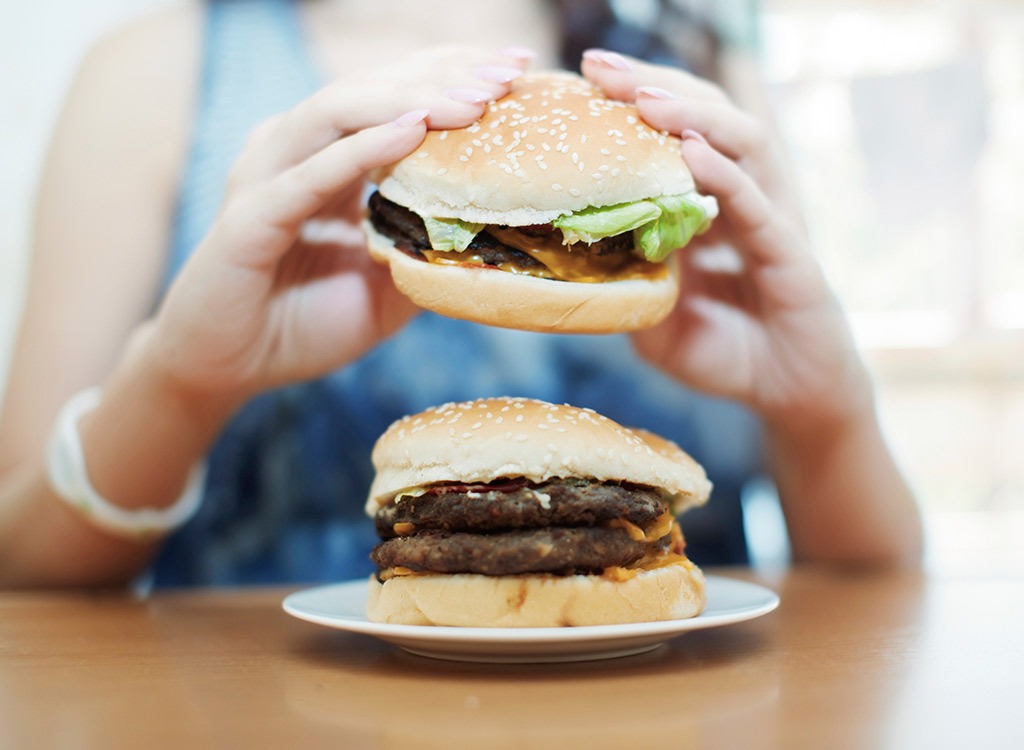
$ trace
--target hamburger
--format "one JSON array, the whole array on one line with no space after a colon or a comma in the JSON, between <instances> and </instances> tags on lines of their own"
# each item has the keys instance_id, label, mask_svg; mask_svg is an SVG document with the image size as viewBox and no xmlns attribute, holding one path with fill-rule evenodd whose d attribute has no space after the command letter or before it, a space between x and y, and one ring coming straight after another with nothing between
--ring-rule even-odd
<instances>
[{"instance_id":1,"label":"hamburger","mask_svg":"<svg viewBox=\"0 0 1024 750\"><path fill-rule=\"evenodd\" d=\"M628 429L591 410L521 398L493 398L439 406L394 422L376 443L372 456L376 472L366 507L382 540L370 554L379 569L370 582L367 615L370 621L400 624L490 627L546 627L614 624L687 618L700 614L705 604L703 573L687 557L676 514L706 501L711 487L701 466L674 444L647 432Z\"/></svg>"},{"instance_id":2,"label":"hamburger","mask_svg":"<svg viewBox=\"0 0 1024 750\"><path fill-rule=\"evenodd\" d=\"M464 129L428 132L420 148L378 176L379 188L370 198L365 228L372 257L389 265L397 288L422 307L450 316L503 327L569 333L605 333L646 328L665 318L677 298L679 266L671 254L708 227L718 208L714 197L700 195L681 156L680 140L643 123L635 106L606 98L596 86L571 73L544 73L521 77L508 95L488 106L481 120Z\"/></svg>"}]
</instances>

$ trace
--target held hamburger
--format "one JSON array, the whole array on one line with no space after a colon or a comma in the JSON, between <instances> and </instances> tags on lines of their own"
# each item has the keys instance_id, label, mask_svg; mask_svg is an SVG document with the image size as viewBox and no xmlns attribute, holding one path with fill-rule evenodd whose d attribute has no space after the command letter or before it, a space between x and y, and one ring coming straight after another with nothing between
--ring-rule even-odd
<instances>
[{"instance_id":1,"label":"held hamburger","mask_svg":"<svg viewBox=\"0 0 1024 750\"><path fill-rule=\"evenodd\" d=\"M371 552L379 572L371 579L367 615L371 621L401 624L491 627L547 627L613 624L686 618L699 614L705 606L704 575L686 556L676 514L706 501L711 487L701 466L675 445L649 433L627 429L593 411L528 399L496 398L444 405L398 420L380 437L372 453L376 474L366 506L383 541Z\"/></svg>"},{"instance_id":2,"label":"held hamburger","mask_svg":"<svg viewBox=\"0 0 1024 750\"><path fill-rule=\"evenodd\" d=\"M498 326L540 331L603 333L647 328L667 316L678 295L678 265L671 254L708 226L718 211L714 197L700 195L681 156L679 139L649 128L632 105L609 99L585 79L567 72L528 75L516 81L510 94L489 106L480 121L465 129L429 132L419 149L384 172L370 201L365 229L372 256L388 265L398 288L420 306L451 316Z\"/></svg>"}]
</instances>

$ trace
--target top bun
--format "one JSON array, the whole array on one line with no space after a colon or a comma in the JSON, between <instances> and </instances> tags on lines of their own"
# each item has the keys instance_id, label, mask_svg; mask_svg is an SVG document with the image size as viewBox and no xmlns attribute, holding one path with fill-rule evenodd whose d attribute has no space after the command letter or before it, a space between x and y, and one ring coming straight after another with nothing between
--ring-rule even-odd
<instances>
[{"instance_id":1,"label":"top bun","mask_svg":"<svg viewBox=\"0 0 1024 750\"><path fill-rule=\"evenodd\" d=\"M553 478L587 477L600 481L622 481L659 488L670 494L673 512L706 502L712 488L701 466L675 444L646 432L630 430L592 410L522 398L496 398L441 405L397 421L388 428L375 444L372 457L376 472L365 511L372 516L402 490L439 482L480 483L503 477L522 477L539 483Z\"/></svg>"},{"instance_id":2,"label":"top bun","mask_svg":"<svg viewBox=\"0 0 1024 750\"><path fill-rule=\"evenodd\" d=\"M576 74L558 72L528 75L516 80L510 94L488 106L481 120L465 129L428 132L419 150L392 166L380 182L381 195L425 217L461 219L468 222L517 226L547 223L562 215L593 206L598 207L693 191L694 181L682 159L679 139L653 129L641 120L635 106L606 98L598 88Z\"/></svg>"}]
</instances>

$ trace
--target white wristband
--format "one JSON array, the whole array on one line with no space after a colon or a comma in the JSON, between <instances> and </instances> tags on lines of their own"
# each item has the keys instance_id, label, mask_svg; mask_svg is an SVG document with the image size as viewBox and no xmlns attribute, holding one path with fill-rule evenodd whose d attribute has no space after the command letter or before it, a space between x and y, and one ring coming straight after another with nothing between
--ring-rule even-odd
<instances>
[{"instance_id":1,"label":"white wristband","mask_svg":"<svg viewBox=\"0 0 1024 750\"><path fill-rule=\"evenodd\" d=\"M100 388L94 387L78 393L66 403L59 414L49 443L47 459L48 477L52 488L60 498L80 513L95 526L117 536L135 539L143 539L163 535L185 524L197 511L201 503L205 474L205 463L199 463L190 473L184 491L177 501L165 508L126 509L112 504L97 493L89 480L78 429L79 419L98 405L101 397Z\"/></svg>"}]
</instances>

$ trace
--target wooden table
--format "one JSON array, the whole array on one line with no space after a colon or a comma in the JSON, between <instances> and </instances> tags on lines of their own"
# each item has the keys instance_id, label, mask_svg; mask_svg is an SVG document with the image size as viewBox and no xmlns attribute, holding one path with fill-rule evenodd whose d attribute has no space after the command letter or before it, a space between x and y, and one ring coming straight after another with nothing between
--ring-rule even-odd
<instances>
[{"instance_id":1,"label":"wooden table","mask_svg":"<svg viewBox=\"0 0 1024 750\"><path fill-rule=\"evenodd\" d=\"M694 747L751 748L1022 748L1024 739L1024 579L1006 577L931 579L919 574L849 574L797 568L774 576L755 577L741 571L715 571L759 580L781 593L781 609L759 620L683 635L653 653L616 660L573 664L500 666L448 663L408 655L369 637L332 631L290 618L279 609L285 590L174 592L139 600L114 594L0 593L0 748L362 748L450 747L669 748Z\"/></svg>"}]
</instances>

